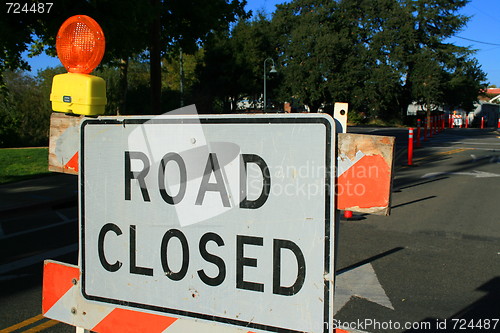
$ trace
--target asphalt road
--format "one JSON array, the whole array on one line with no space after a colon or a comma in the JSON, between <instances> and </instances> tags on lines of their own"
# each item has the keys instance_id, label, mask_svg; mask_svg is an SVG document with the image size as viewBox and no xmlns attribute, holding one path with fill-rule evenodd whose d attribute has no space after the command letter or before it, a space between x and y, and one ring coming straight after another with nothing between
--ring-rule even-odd
<instances>
[{"instance_id":1,"label":"asphalt road","mask_svg":"<svg viewBox=\"0 0 500 333\"><path fill-rule=\"evenodd\" d=\"M351 132L379 135L392 135L397 137L397 156L391 216L354 215L353 219L340 222L336 307L336 320L340 327L372 332L455 331L478 331L478 324L486 332L486 327L500 329L500 201L500 133L490 130L466 129L447 130L436 136L415 151L414 166L406 167L407 130L398 129L351 128ZM76 224L65 223L66 231L46 229L6 242L4 229L0 278L0 333L15 332L74 332L74 328L41 318L41 255L50 253L61 261L76 263L76 252L68 251L68 246L75 246ZM3 218L33 229L33 214L39 217L39 223L52 224L76 217L76 207L57 206L41 211L20 211ZM32 263L16 269L8 265L32 257ZM24 254L11 249L25 248Z\"/></svg>"},{"instance_id":2,"label":"asphalt road","mask_svg":"<svg viewBox=\"0 0 500 333\"><path fill-rule=\"evenodd\" d=\"M43 318L41 314L43 259L55 259L65 262L76 264L77 260L78 239L77 200L76 192L77 186L77 176L52 175L44 177L0 186L0 333L15 332L38 332L44 330L48 332L75 332L74 327Z\"/></svg>"},{"instance_id":3,"label":"asphalt road","mask_svg":"<svg viewBox=\"0 0 500 333\"><path fill-rule=\"evenodd\" d=\"M500 139L498 133L473 129L453 129L440 134L416 150L413 167L402 166L406 156L400 155L395 176L391 217L385 217L355 215L351 221L341 221L339 243L339 275L337 287L345 297L338 302L336 319L349 327L372 332L402 332L423 331L427 328L437 331L484 331L488 331L500 330L500 224L499 210L500 188ZM367 282L360 285L352 282L355 278ZM404 136L398 135L402 145ZM375 131L369 134L379 134Z\"/></svg>"}]
</instances>

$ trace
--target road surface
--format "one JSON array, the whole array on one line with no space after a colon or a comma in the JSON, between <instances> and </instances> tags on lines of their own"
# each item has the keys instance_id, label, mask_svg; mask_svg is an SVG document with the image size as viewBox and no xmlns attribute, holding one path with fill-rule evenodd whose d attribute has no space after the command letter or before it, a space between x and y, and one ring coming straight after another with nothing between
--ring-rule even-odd
<instances>
[{"instance_id":1,"label":"road surface","mask_svg":"<svg viewBox=\"0 0 500 333\"><path fill-rule=\"evenodd\" d=\"M340 221L335 319L339 327L371 332L454 331L480 331L494 331L500 329L500 205L500 133L490 130L466 129L450 129L434 137L414 152L414 166L406 167L407 130L401 129L351 128L351 132L379 135L392 135L397 137L397 156L391 217L354 214L353 219ZM76 264L76 249L77 232L75 200L70 203L64 201L42 208L19 209L0 216L2 250L0 260L0 333L14 332L74 332L74 327L41 318L41 259L49 257ZM68 196L76 190L76 177L63 179L71 186ZM0 194L6 189L0 185Z\"/></svg>"}]
</instances>

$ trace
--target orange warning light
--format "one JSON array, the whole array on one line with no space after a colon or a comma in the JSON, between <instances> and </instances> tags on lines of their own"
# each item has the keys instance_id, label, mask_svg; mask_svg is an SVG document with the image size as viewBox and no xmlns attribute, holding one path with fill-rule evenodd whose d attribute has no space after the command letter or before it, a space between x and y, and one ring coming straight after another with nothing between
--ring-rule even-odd
<instances>
[{"instance_id":1,"label":"orange warning light","mask_svg":"<svg viewBox=\"0 0 500 333\"><path fill-rule=\"evenodd\" d=\"M57 55L64 66L70 73L79 73L90 74L99 64L103 57L105 49L105 38L102 30L98 23L90 17L83 15L76 15L67 19L62 25L57 35L56 44Z\"/></svg>"}]
</instances>

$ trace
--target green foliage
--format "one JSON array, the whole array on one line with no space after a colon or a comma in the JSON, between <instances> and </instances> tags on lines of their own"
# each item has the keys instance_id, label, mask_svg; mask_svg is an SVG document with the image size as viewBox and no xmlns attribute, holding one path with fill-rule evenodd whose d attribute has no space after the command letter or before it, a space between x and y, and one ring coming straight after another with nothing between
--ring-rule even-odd
<instances>
[{"instance_id":1,"label":"green foliage","mask_svg":"<svg viewBox=\"0 0 500 333\"><path fill-rule=\"evenodd\" d=\"M39 175L48 174L48 148L29 148L27 149L0 149L0 184L21 180Z\"/></svg>"},{"instance_id":2,"label":"green foliage","mask_svg":"<svg viewBox=\"0 0 500 333\"><path fill-rule=\"evenodd\" d=\"M446 104L454 108L471 109L479 91L485 88L485 75L470 49L446 43L446 39L460 31L469 19L457 13L469 0L293 0L279 6L270 19L261 13L250 21L243 9L245 0L153 0L149 1L115 0L62 0L54 4L51 15L0 15L0 146L46 144L50 111L49 95L52 77L65 69L48 69L33 77L15 70L28 68L20 53L29 49L32 55L44 52L54 54L55 37L60 24L71 15L86 14L97 20L104 29L107 43L103 64L95 73L106 80L108 103L105 114L152 114L169 110L192 103L197 104L198 110L205 113L236 112L238 102L246 100L256 109L262 100L264 74L267 79L267 96L276 103L300 101L314 112L338 102L349 102L352 120L361 121L403 119L408 105L415 101L428 106ZM266 58L274 59L278 72L272 76L262 72Z\"/></svg>"},{"instance_id":3,"label":"green foliage","mask_svg":"<svg viewBox=\"0 0 500 333\"><path fill-rule=\"evenodd\" d=\"M106 82L106 94L108 101L105 111L105 115L140 115L151 114L150 86L149 75L149 65L139 60L133 60L128 63L127 85L125 107L120 105L121 101L120 71L119 68L112 66L103 66L93 74L103 78ZM178 91L178 86L172 88L166 84L162 89L162 104L165 111L173 110L180 106L180 97ZM189 74L190 78L193 79L193 75ZM167 74L162 77L167 78Z\"/></svg>"},{"instance_id":4,"label":"green foliage","mask_svg":"<svg viewBox=\"0 0 500 333\"><path fill-rule=\"evenodd\" d=\"M198 82L198 78L196 74L196 67L203 63L204 55L204 49L199 49L194 52L194 54L187 54L183 52L181 58L180 52L171 54L162 60L162 79L162 87L174 91L180 91L181 73L181 60L182 58L183 81L184 91L190 91L193 86Z\"/></svg>"},{"instance_id":5,"label":"green foliage","mask_svg":"<svg viewBox=\"0 0 500 333\"><path fill-rule=\"evenodd\" d=\"M359 125L364 124L367 122L367 118L365 113L364 112L360 112L355 110L351 110L348 114L348 123L350 124Z\"/></svg>"},{"instance_id":6,"label":"green foliage","mask_svg":"<svg viewBox=\"0 0 500 333\"><path fill-rule=\"evenodd\" d=\"M235 21L237 17L244 16L245 0L173 0L169 1L161 0L144 1L128 0L60 0L53 4L50 13L34 13L8 14L2 10L0 14L0 88L4 87L1 78L5 70L29 69L28 64L22 60L21 53L29 49L32 56L44 52L54 55L55 39L60 25L69 17L77 14L88 15L95 19L103 28L106 39L106 52L102 64L121 68L117 81L120 91L118 95L119 101L110 108L118 111L125 108L127 85L127 66L121 66L139 55L146 55L150 57L150 88L154 91L161 89L160 56L169 54L181 47L188 53L194 53L213 31L227 30L230 23ZM142 113L152 113L149 109ZM31 3L39 2L31 0ZM152 95L148 93L148 98Z\"/></svg>"},{"instance_id":7,"label":"green foliage","mask_svg":"<svg viewBox=\"0 0 500 333\"><path fill-rule=\"evenodd\" d=\"M476 62L470 60L471 50L445 43L445 39L460 31L467 22L467 18L457 13L469 0L341 0L337 1L315 0L294 0L287 4L279 6L273 18L273 25L279 37L279 50L285 78L284 85L289 94L302 100L314 110L337 101L350 103L351 107L372 117L381 117L386 119L405 114L408 104L413 101L429 104L470 105L477 96L478 88L482 86L485 76ZM461 90L470 90L465 99L455 93Z\"/></svg>"},{"instance_id":8,"label":"green foliage","mask_svg":"<svg viewBox=\"0 0 500 333\"><path fill-rule=\"evenodd\" d=\"M39 73L39 78L34 78L22 72L16 71L15 72L7 71L4 77L8 91L0 96L0 147L43 146L48 145L48 138L50 115L51 110L48 83L42 78L48 74L43 72Z\"/></svg>"},{"instance_id":9,"label":"green foliage","mask_svg":"<svg viewBox=\"0 0 500 333\"><path fill-rule=\"evenodd\" d=\"M453 71L446 73L446 79L448 84L443 88L444 98L444 103L454 108L461 108L465 110L472 110L475 108L474 103L477 98L478 92L482 92L487 88L485 83L486 77L476 59L456 58L457 63Z\"/></svg>"},{"instance_id":10,"label":"green foliage","mask_svg":"<svg viewBox=\"0 0 500 333\"><path fill-rule=\"evenodd\" d=\"M199 82L194 86L195 102L200 101L202 112L235 112L237 108L237 103L243 99L247 100L256 107L256 101L260 99L263 92L263 74L264 60L270 57L277 59L276 50L272 42L272 32L270 22L261 15L254 20L240 20L230 33L220 33L212 36L205 45L204 62L198 64L197 71ZM277 83L280 77L279 73L267 79L267 90L268 96L277 96ZM271 62L267 62L267 70L270 69Z\"/></svg>"}]
</instances>

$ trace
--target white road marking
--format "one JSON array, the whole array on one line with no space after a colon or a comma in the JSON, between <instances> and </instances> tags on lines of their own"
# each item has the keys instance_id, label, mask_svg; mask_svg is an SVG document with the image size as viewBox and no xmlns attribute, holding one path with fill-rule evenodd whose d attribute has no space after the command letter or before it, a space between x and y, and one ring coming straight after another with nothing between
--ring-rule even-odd
<instances>
[{"instance_id":1,"label":"white road marking","mask_svg":"<svg viewBox=\"0 0 500 333\"><path fill-rule=\"evenodd\" d=\"M424 174L421 178L432 178L445 175L457 175L472 176L476 178L485 178L500 177L500 174L493 173L475 170L473 171L475 172L436 172Z\"/></svg>"},{"instance_id":2,"label":"white road marking","mask_svg":"<svg viewBox=\"0 0 500 333\"><path fill-rule=\"evenodd\" d=\"M335 300L334 307L334 314L338 312L353 296L363 298L393 310L395 309L380 283L377 277L372 265L369 263L353 269L339 274L336 278Z\"/></svg>"}]
</instances>

